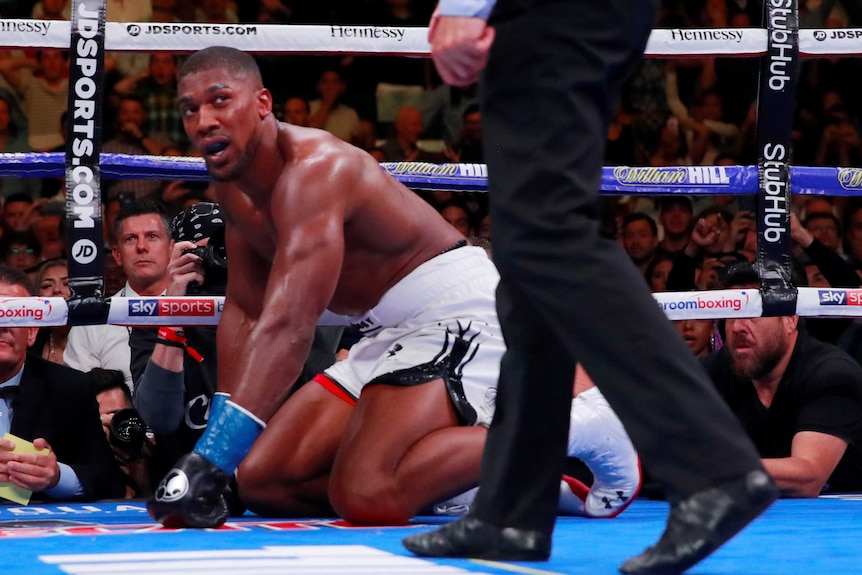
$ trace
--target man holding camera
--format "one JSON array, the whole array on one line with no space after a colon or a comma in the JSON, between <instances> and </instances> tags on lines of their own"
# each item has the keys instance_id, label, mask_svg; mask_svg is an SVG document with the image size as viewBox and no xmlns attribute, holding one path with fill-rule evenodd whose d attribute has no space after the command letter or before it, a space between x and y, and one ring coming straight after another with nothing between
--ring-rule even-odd
<instances>
[{"instance_id":1,"label":"man holding camera","mask_svg":"<svg viewBox=\"0 0 862 575\"><path fill-rule=\"evenodd\" d=\"M192 447L206 426L209 407L216 390L215 327L174 328L162 327L157 329L133 328L130 337L132 378L134 382L134 404L143 419L156 436L153 466L157 475L163 475L176 459ZM211 236L223 229L224 223L217 203L198 203L173 218L171 232L174 241L167 266L165 296L206 295L225 295L226 271L210 258L204 259L213 249L208 249Z\"/></svg>"},{"instance_id":2,"label":"man holding camera","mask_svg":"<svg viewBox=\"0 0 862 575\"><path fill-rule=\"evenodd\" d=\"M89 372L95 390L103 430L126 482L126 498L138 498L148 496L152 493L155 479L151 474L151 463L154 441L145 424L133 406L131 392L126 385L124 375L118 370L108 370L100 368L95 368Z\"/></svg>"},{"instance_id":3,"label":"man holding camera","mask_svg":"<svg viewBox=\"0 0 862 575\"><path fill-rule=\"evenodd\" d=\"M34 492L35 499L66 500L94 500L123 497L125 490L124 481L102 429L94 388L85 374L26 353L27 348L35 339L37 328L15 327L0 327L0 486L11 485ZM26 297L36 294L29 278L22 272L6 266L0 266L0 297ZM27 452L18 437L31 443L37 452Z\"/></svg>"}]
</instances>

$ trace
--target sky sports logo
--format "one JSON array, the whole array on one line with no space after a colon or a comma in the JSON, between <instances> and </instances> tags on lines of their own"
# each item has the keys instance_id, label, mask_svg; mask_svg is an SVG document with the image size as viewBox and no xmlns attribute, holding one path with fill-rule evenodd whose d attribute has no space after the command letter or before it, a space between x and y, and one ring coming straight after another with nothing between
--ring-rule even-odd
<instances>
[{"instance_id":1,"label":"sky sports logo","mask_svg":"<svg viewBox=\"0 0 862 575\"><path fill-rule=\"evenodd\" d=\"M133 299L128 302L130 317L155 317L159 316L170 317L182 316L209 317L215 316L221 306L211 299L195 298L185 298L181 300L143 299Z\"/></svg>"},{"instance_id":2,"label":"sky sports logo","mask_svg":"<svg viewBox=\"0 0 862 575\"><path fill-rule=\"evenodd\" d=\"M862 290L818 290L819 302L820 306L862 306Z\"/></svg>"}]
</instances>

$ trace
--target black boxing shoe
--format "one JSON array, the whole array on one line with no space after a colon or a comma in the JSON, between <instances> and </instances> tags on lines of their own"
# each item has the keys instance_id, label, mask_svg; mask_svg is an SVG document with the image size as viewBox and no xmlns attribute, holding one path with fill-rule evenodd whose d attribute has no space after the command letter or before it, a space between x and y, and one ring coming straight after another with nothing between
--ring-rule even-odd
<instances>
[{"instance_id":1,"label":"black boxing shoe","mask_svg":"<svg viewBox=\"0 0 862 575\"><path fill-rule=\"evenodd\" d=\"M169 528L214 528L223 525L229 514L225 494L230 478L224 471L199 454L192 452L181 457L175 465L161 481L154 495L147 503L148 513L154 520Z\"/></svg>"},{"instance_id":2,"label":"black boxing shoe","mask_svg":"<svg viewBox=\"0 0 862 575\"><path fill-rule=\"evenodd\" d=\"M545 532L513 528L500 528L473 517L466 515L436 530L406 537L402 542L405 548L417 555L428 557L465 557L506 561L545 561L549 558L551 550L551 535Z\"/></svg>"},{"instance_id":3,"label":"black boxing shoe","mask_svg":"<svg viewBox=\"0 0 862 575\"><path fill-rule=\"evenodd\" d=\"M708 556L742 529L775 501L778 496L778 488L764 471L753 471L738 479L693 494L671 505L667 526L659 541L641 554L628 559L620 568L620 572L627 574L654 575L671 575L681 573Z\"/></svg>"}]
</instances>

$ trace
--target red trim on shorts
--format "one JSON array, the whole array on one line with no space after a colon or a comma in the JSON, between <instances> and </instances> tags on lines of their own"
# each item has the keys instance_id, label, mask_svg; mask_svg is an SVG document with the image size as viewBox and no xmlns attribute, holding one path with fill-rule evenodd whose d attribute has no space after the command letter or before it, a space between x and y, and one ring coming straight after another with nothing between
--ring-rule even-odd
<instances>
[{"instance_id":1,"label":"red trim on shorts","mask_svg":"<svg viewBox=\"0 0 862 575\"><path fill-rule=\"evenodd\" d=\"M352 406L356 405L357 401L340 386L334 381L322 373L315 376L312 380L313 381L319 384L325 389Z\"/></svg>"}]
</instances>

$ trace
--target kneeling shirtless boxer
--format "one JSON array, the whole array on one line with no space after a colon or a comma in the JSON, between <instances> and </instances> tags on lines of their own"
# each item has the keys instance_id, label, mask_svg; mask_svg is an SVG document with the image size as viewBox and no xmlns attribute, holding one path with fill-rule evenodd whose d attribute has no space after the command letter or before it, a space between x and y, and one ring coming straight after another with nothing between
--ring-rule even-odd
<instances>
[{"instance_id":1,"label":"kneeling shirtless boxer","mask_svg":"<svg viewBox=\"0 0 862 575\"><path fill-rule=\"evenodd\" d=\"M216 198L225 213L229 277L226 300L218 332L219 392L211 407L207 429L192 451L166 476L147 508L152 516L167 526L215 527L227 518L222 493L235 469L241 498L252 510L309 515L331 504L335 512L353 523L401 524L425 506L472 488L476 482L504 346L495 310L496 269L481 248L470 246L430 205L382 171L372 156L322 131L279 123L272 114L272 99L251 56L231 48L213 47L192 54L179 73L178 102L186 130L216 183ZM315 326L325 310L348 317L367 334L344 360L287 399L309 351Z\"/></svg>"}]
</instances>

